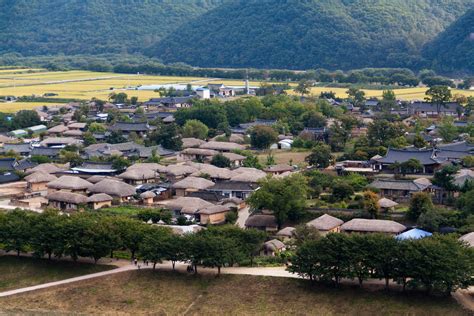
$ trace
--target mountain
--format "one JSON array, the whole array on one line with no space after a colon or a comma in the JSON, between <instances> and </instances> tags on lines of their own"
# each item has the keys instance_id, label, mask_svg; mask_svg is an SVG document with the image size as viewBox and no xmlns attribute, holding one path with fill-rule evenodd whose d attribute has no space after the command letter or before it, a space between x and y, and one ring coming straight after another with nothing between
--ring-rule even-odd
<instances>
[{"instance_id":1,"label":"mountain","mask_svg":"<svg viewBox=\"0 0 474 316\"><path fill-rule=\"evenodd\" d=\"M434 37L474 4L474 0L274 0L238 0L224 3L182 26L146 51L148 55L160 58L167 62L184 62L195 66L212 67L242 67L308 69L312 68L349 69L365 67L418 67L425 64L419 53L423 45Z\"/></svg>"},{"instance_id":2,"label":"mountain","mask_svg":"<svg viewBox=\"0 0 474 316\"><path fill-rule=\"evenodd\" d=\"M146 47L168 35L185 22L196 17L221 4L224 0L72 0L0 0L0 53L16 52L24 55L73 54L130 53L140 52Z\"/></svg>"},{"instance_id":3,"label":"mountain","mask_svg":"<svg viewBox=\"0 0 474 316\"><path fill-rule=\"evenodd\" d=\"M465 70L471 73L474 73L474 9L471 9L432 41L426 45L423 51L423 56L427 59L432 61L432 67L438 69L449 72L457 70Z\"/></svg>"}]
</instances>

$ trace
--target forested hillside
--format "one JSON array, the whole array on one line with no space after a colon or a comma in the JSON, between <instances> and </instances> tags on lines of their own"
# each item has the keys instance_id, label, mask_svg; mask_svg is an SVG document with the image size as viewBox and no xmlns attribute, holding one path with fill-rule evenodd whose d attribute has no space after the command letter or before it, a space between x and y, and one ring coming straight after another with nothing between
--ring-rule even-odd
<instances>
[{"instance_id":1,"label":"forested hillside","mask_svg":"<svg viewBox=\"0 0 474 316\"><path fill-rule=\"evenodd\" d=\"M149 0L145 1L137 0L0 0L0 53L15 52L25 55L68 54L130 53L138 52L169 34L183 23L200 15L224 1L222 0Z\"/></svg>"},{"instance_id":2,"label":"forested hillside","mask_svg":"<svg viewBox=\"0 0 474 316\"><path fill-rule=\"evenodd\" d=\"M474 73L474 9L471 9L463 16L449 27L446 31L442 33L433 41L427 44L424 50L424 57L429 60L433 60L433 67L446 71L450 71L464 69Z\"/></svg>"},{"instance_id":3,"label":"forested hillside","mask_svg":"<svg viewBox=\"0 0 474 316\"><path fill-rule=\"evenodd\" d=\"M149 51L149 55L161 58L166 62L175 62L179 61L200 66L219 66L304 69L321 67L330 68L392 67L405 66L412 67L424 64L419 53L423 44L432 39L474 3L472 0L370 0L280 0L242 0L225 4L180 27L176 33L161 41Z\"/></svg>"}]
</instances>

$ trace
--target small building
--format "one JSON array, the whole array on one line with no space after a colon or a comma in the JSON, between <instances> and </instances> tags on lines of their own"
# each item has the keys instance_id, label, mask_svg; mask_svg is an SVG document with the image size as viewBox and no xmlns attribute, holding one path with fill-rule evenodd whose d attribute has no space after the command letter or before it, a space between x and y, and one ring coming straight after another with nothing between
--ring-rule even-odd
<instances>
[{"instance_id":1,"label":"small building","mask_svg":"<svg viewBox=\"0 0 474 316\"><path fill-rule=\"evenodd\" d=\"M182 197L186 196L189 192L204 190L214 186L214 182L211 181L203 178L190 176L173 184L172 188L176 190L176 195Z\"/></svg>"},{"instance_id":2,"label":"small building","mask_svg":"<svg viewBox=\"0 0 474 316\"><path fill-rule=\"evenodd\" d=\"M88 199L85 195L70 192L58 191L54 192L48 192L47 198L51 207L62 210L78 210L81 205L87 205Z\"/></svg>"},{"instance_id":3,"label":"small building","mask_svg":"<svg viewBox=\"0 0 474 316\"><path fill-rule=\"evenodd\" d=\"M145 122L117 122L112 127L111 125L110 130L115 131L120 131L126 136L133 132L140 136L145 136L148 132L152 130L152 128Z\"/></svg>"},{"instance_id":4,"label":"small building","mask_svg":"<svg viewBox=\"0 0 474 316\"><path fill-rule=\"evenodd\" d=\"M161 202L164 208L168 209L174 212L175 215L186 215L191 216L196 218L198 215L198 211L207 207L213 206L214 204L203 200L199 198L191 197L179 197L179 198L168 201Z\"/></svg>"},{"instance_id":5,"label":"small building","mask_svg":"<svg viewBox=\"0 0 474 316\"><path fill-rule=\"evenodd\" d=\"M40 145L44 147L48 147L63 148L67 146L77 145L81 145L83 141L74 138L68 137L49 137L40 142Z\"/></svg>"},{"instance_id":6,"label":"small building","mask_svg":"<svg viewBox=\"0 0 474 316\"><path fill-rule=\"evenodd\" d=\"M128 169L117 177L122 179L127 183L133 185L138 185L148 183L155 183L158 178L159 180L159 173L150 169L144 168L131 168L133 169Z\"/></svg>"},{"instance_id":7,"label":"small building","mask_svg":"<svg viewBox=\"0 0 474 316\"><path fill-rule=\"evenodd\" d=\"M54 126L47 130L47 134L53 136L58 136L56 137L62 136L63 133L69 130L70 129L66 126L62 124L61 124Z\"/></svg>"},{"instance_id":8,"label":"small building","mask_svg":"<svg viewBox=\"0 0 474 316\"><path fill-rule=\"evenodd\" d=\"M206 225L220 224L225 222L225 217L228 212L229 212L229 208L225 206L221 205L213 205L199 210L197 213L199 214L201 224Z\"/></svg>"},{"instance_id":9,"label":"small building","mask_svg":"<svg viewBox=\"0 0 474 316\"><path fill-rule=\"evenodd\" d=\"M140 198L141 198L144 205L151 205L154 203L154 199L156 196L157 195L153 192L151 191L147 191L141 194L140 193Z\"/></svg>"},{"instance_id":10,"label":"small building","mask_svg":"<svg viewBox=\"0 0 474 316\"><path fill-rule=\"evenodd\" d=\"M89 192L94 193L104 193L109 195L114 198L118 199L119 202L126 202L130 200L136 193L136 189L132 186L123 182L111 179L105 179L93 185L89 188Z\"/></svg>"},{"instance_id":11,"label":"small building","mask_svg":"<svg viewBox=\"0 0 474 316\"><path fill-rule=\"evenodd\" d=\"M111 175L118 171L114 167L113 169L113 164L108 162L94 162L86 161L80 166L70 168L74 171L81 174L92 175Z\"/></svg>"},{"instance_id":12,"label":"small building","mask_svg":"<svg viewBox=\"0 0 474 316\"><path fill-rule=\"evenodd\" d=\"M321 235L325 235L332 232L340 232L340 228L343 223L345 222L340 219L327 214L325 214L311 221L306 224L307 226L312 227L316 229L320 232Z\"/></svg>"},{"instance_id":13,"label":"small building","mask_svg":"<svg viewBox=\"0 0 474 316\"><path fill-rule=\"evenodd\" d=\"M374 170L389 172L393 172L393 164L401 164L410 160L411 159L416 159L421 163L422 167L420 170L413 170L409 173L414 173L433 174L437 169L441 165L437 158L436 151L433 149L424 150L422 149L395 149L389 148L385 156L374 161Z\"/></svg>"},{"instance_id":14,"label":"small building","mask_svg":"<svg viewBox=\"0 0 474 316\"><path fill-rule=\"evenodd\" d=\"M220 152L231 152L235 150L244 150L245 146L235 143L229 142L225 142L211 141L201 145L199 148L203 149L207 149L214 150Z\"/></svg>"},{"instance_id":15,"label":"small building","mask_svg":"<svg viewBox=\"0 0 474 316\"><path fill-rule=\"evenodd\" d=\"M72 176L66 175L60 177L57 179L50 182L46 184L49 193L56 191L70 192L80 194L86 195L86 193L93 185L89 182L77 176Z\"/></svg>"},{"instance_id":16,"label":"small building","mask_svg":"<svg viewBox=\"0 0 474 316\"><path fill-rule=\"evenodd\" d=\"M369 187L377 189L382 197L390 198L396 201L408 201L414 193L421 192L427 192L431 186L431 182L427 179L423 178L421 178L414 180L405 180L383 179L377 179L369 185Z\"/></svg>"},{"instance_id":17,"label":"small building","mask_svg":"<svg viewBox=\"0 0 474 316\"><path fill-rule=\"evenodd\" d=\"M48 189L47 184L57 179L57 177L53 175L47 173L41 172L36 172L34 173L29 175L24 178L27 182L27 192L47 192Z\"/></svg>"},{"instance_id":18,"label":"small building","mask_svg":"<svg viewBox=\"0 0 474 316\"><path fill-rule=\"evenodd\" d=\"M396 206L400 205L398 203L387 198L381 198L378 202L379 206L382 210L386 212L390 210L393 210Z\"/></svg>"},{"instance_id":19,"label":"small building","mask_svg":"<svg viewBox=\"0 0 474 316\"><path fill-rule=\"evenodd\" d=\"M293 227L286 227L277 232L275 236L280 239L284 241L292 240L295 235L295 230L297 230Z\"/></svg>"},{"instance_id":20,"label":"small building","mask_svg":"<svg viewBox=\"0 0 474 316\"><path fill-rule=\"evenodd\" d=\"M285 250L285 244L279 240L277 239L273 239L264 243L260 255L267 256L275 256Z\"/></svg>"},{"instance_id":21,"label":"small building","mask_svg":"<svg viewBox=\"0 0 474 316\"><path fill-rule=\"evenodd\" d=\"M247 157L242 155L237 154L230 152L225 152L227 153L222 153L223 156L229 159L231 164L231 168L237 168L242 166L244 161Z\"/></svg>"},{"instance_id":22,"label":"small building","mask_svg":"<svg viewBox=\"0 0 474 316\"><path fill-rule=\"evenodd\" d=\"M182 147L183 149L190 148L197 148L201 145L207 142L205 141L200 139L194 138L182 138Z\"/></svg>"},{"instance_id":23,"label":"small building","mask_svg":"<svg viewBox=\"0 0 474 316\"><path fill-rule=\"evenodd\" d=\"M258 185L254 183L233 181L222 181L217 183L211 187L207 188L207 191L214 192L224 196L227 198L234 198L245 199L249 197L254 191L258 189Z\"/></svg>"},{"instance_id":24,"label":"small building","mask_svg":"<svg viewBox=\"0 0 474 316\"><path fill-rule=\"evenodd\" d=\"M248 218L245 223L245 227L248 228L252 228L264 231L271 232L275 232L279 229L278 228L277 222L275 216L271 215L253 215Z\"/></svg>"},{"instance_id":25,"label":"small building","mask_svg":"<svg viewBox=\"0 0 474 316\"><path fill-rule=\"evenodd\" d=\"M262 170L268 174L277 175L279 175L287 172L291 172L295 169L291 166L286 164L280 164L276 165L270 166Z\"/></svg>"},{"instance_id":26,"label":"small building","mask_svg":"<svg viewBox=\"0 0 474 316\"><path fill-rule=\"evenodd\" d=\"M196 89L196 91L197 96L201 99L210 99L211 96L210 91L209 89L205 88L200 88Z\"/></svg>"},{"instance_id":27,"label":"small building","mask_svg":"<svg viewBox=\"0 0 474 316\"><path fill-rule=\"evenodd\" d=\"M394 221L388 220L366 219L353 219L341 225L341 231L347 233L383 233L392 235L396 235L406 230L406 227L403 225Z\"/></svg>"},{"instance_id":28,"label":"small building","mask_svg":"<svg viewBox=\"0 0 474 316\"><path fill-rule=\"evenodd\" d=\"M91 208L95 210L100 209L106 207L111 207L112 205L113 198L107 194L101 193L97 194L95 194L87 198L87 202L90 206Z\"/></svg>"},{"instance_id":29,"label":"small building","mask_svg":"<svg viewBox=\"0 0 474 316\"><path fill-rule=\"evenodd\" d=\"M219 153L220 152L218 152L214 150L198 148L187 148L183 150L179 154L178 158L182 161L198 161L207 162L211 161L213 157Z\"/></svg>"}]
</instances>

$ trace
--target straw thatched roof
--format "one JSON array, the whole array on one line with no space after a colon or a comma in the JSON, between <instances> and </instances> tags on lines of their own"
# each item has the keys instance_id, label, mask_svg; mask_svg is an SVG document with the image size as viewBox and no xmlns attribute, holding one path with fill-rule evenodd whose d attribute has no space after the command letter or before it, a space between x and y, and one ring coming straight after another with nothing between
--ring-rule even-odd
<instances>
[{"instance_id":1,"label":"straw thatched roof","mask_svg":"<svg viewBox=\"0 0 474 316\"><path fill-rule=\"evenodd\" d=\"M241 150L245 149L245 146L236 143L228 142L224 142L210 141L199 146L200 148L205 149L210 149L220 151L226 151Z\"/></svg>"},{"instance_id":2,"label":"straw thatched roof","mask_svg":"<svg viewBox=\"0 0 474 316\"><path fill-rule=\"evenodd\" d=\"M68 130L63 133L64 136L79 137L83 135L83 132L80 130Z\"/></svg>"},{"instance_id":3,"label":"straw thatched roof","mask_svg":"<svg viewBox=\"0 0 474 316\"><path fill-rule=\"evenodd\" d=\"M222 155L230 160L231 162L245 160L246 158L245 156L229 152L227 153L223 153Z\"/></svg>"},{"instance_id":4,"label":"straw thatched roof","mask_svg":"<svg viewBox=\"0 0 474 316\"><path fill-rule=\"evenodd\" d=\"M196 148L205 143L205 141L200 139L194 138L182 138L182 148L186 149L187 148Z\"/></svg>"},{"instance_id":5,"label":"straw thatched roof","mask_svg":"<svg viewBox=\"0 0 474 316\"><path fill-rule=\"evenodd\" d=\"M266 173L260 170L252 168L239 168L233 171L233 175L230 180L234 182L246 182L255 183L262 179L266 177ZM252 170L240 170L242 169L254 169Z\"/></svg>"},{"instance_id":6,"label":"straw thatched roof","mask_svg":"<svg viewBox=\"0 0 474 316\"><path fill-rule=\"evenodd\" d=\"M165 205L165 207L171 210L176 210L180 211L185 214L194 214L201 209L215 205L199 198L187 197L180 197L180 198L172 200Z\"/></svg>"},{"instance_id":7,"label":"straw thatched roof","mask_svg":"<svg viewBox=\"0 0 474 316\"><path fill-rule=\"evenodd\" d=\"M293 236L295 232L295 228L293 227L285 227L276 233L276 236L288 237L292 237Z\"/></svg>"},{"instance_id":8,"label":"straw thatched roof","mask_svg":"<svg viewBox=\"0 0 474 316\"><path fill-rule=\"evenodd\" d=\"M142 168L132 168L134 169L129 169L123 173L118 176L119 178L129 180L145 180L154 179L160 176L159 175L159 174L154 171L150 169Z\"/></svg>"},{"instance_id":9,"label":"straw thatched roof","mask_svg":"<svg viewBox=\"0 0 474 316\"><path fill-rule=\"evenodd\" d=\"M145 169L155 171L161 173L166 173L167 169L166 166L161 165L156 163L136 163L127 168L127 172L128 170L141 169Z\"/></svg>"},{"instance_id":10,"label":"straw thatched roof","mask_svg":"<svg viewBox=\"0 0 474 316\"><path fill-rule=\"evenodd\" d=\"M178 189L194 189L203 190L212 187L215 183L211 181L203 178L190 176L173 184L173 188Z\"/></svg>"},{"instance_id":11,"label":"straw thatched roof","mask_svg":"<svg viewBox=\"0 0 474 316\"><path fill-rule=\"evenodd\" d=\"M291 166L286 164L276 164L278 165L273 165L268 167L264 169L265 172L269 172L271 173L276 172L280 172L278 173L292 171L295 169Z\"/></svg>"},{"instance_id":12,"label":"straw thatched roof","mask_svg":"<svg viewBox=\"0 0 474 316\"><path fill-rule=\"evenodd\" d=\"M55 126L47 130L47 133L65 133L63 132L68 131L68 127L67 127L64 125L59 125Z\"/></svg>"},{"instance_id":13,"label":"straw thatched roof","mask_svg":"<svg viewBox=\"0 0 474 316\"><path fill-rule=\"evenodd\" d=\"M120 181L108 179L105 179L93 185L89 190L90 192L95 193L105 193L113 197L126 197L133 196L136 192L135 187Z\"/></svg>"},{"instance_id":14,"label":"straw thatched roof","mask_svg":"<svg viewBox=\"0 0 474 316\"><path fill-rule=\"evenodd\" d=\"M252 216L251 216L246 220L245 225L247 227L272 227L276 228L278 226L277 223L275 216L271 215L254 215Z\"/></svg>"},{"instance_id":15,"label":"straw thatched roof","mask_svg":"<svg viewBox=\"0 0 474 316\"><path fill-rule=\"evenodd\" d=\"M391 200L387 198L381 198L378 202L380 207L383 208L391 208L396 206L399 205L398 203Z\"/></svg>"},{"instance_id":16,"label":"straw thatched roof","mask_svg":"<svg viewBox=\"0 0 474 316\"><path fill-rule=\"evenodd\" d=\"M340 226L345 222L341 220L340 219L327 214L325 214L307 223L306 225L309 226L316 228L317 230L324 231L328 231Z\"/></svg>"},{"instance_id":17,"label":"straw thatched roof","mask_svg":"<svg viewBox=\"0 0 474 316\"><path fill-rule=\"evenodd\" d=\"M466 234L460 237L459 239L462 241L466 242L469 246L470 247L474 247L474 232L473 232Z\"/></svg>"},{"instance_id":18,"label":"straw thatched roof","mask_svg":"<svg viewBox=\"0 0 474 316\"><path fill-rule=\"evenodd\" d=\"M202 209L197 212L200 214L210 215L227 212L229 211L229 208L225 206L221 205L214 205Z\"/></svg>"},{"instance_id":19,"label":"straw thatched roof","mask_svg":"<svg viewBox=\"0 0 474 316\"><path fill-rule=\"evenodd\" d=\"M177 165L170 165L166 167L166 173L168 174L176 177L179 176L189 175L197 171L198 171L198 169L187 165L179 164L175 164Z\"/></svg>"},{"instance_id":20,"label":"straw thatched roof","mask_svg":"<svg viewBox=\"0 0 474 316\"><path fill-rule=\"evenodd\" d=\"M212 165L205 165L204 167L200 168L200 170L193 173L192 176L199 176L203 174L207 174L210 178L215 179L220 179L227 180L231 178L232 177L232 173L229 169L216 167Z\"/></svg>"},{"instance_id":21,"label":"straw thatched roof","mask_svg":"<svg viewBox=\"0 0 474 316\"><path fill-rule=\"evenodd\" d=\"M45 164L41 164L27 171L27 174L31 174L37 172L41 172L50 174L58 172L64 171L64 170L54 164L50 163L43 163Z\"/></svg>"},{"instance_id":22,"label":"straw thatched roof","mask_svg":"<svg viewBox=\"0 0 474 316\"><path fill-rule=\"evenodd\" d=\"M87 203L88 200L86 196L80 194L68 192L60 191L54 191L56 192L52 192L48 193L47 198L49 201L53 201L69 203L74 204L80 204Z\"/></svg>"},{"instance_id":23,"label":"straw thatched roof","mask_svg":"<svg viewBox=\"0 0 474 316\"><path fill-rule=\"evenodd\" d=\"M264 243L263 248L268 251L273 251L271 252L279 251L285 248L285 244L279 240L275 239L274 239Z\"/></svg>"},{"instance_id":24,"label":"straw thatched roof","mask_svg":"<svg viewBox=\"0 0 474 316\"><path fill-rule=\"evenodd\" d=\"M46 187L61 190L61 189L70 190L84 190L88 189L92 187L92 183L89 182L79 177L73 176L68 176L66 175L48 183Z\"/></svg>"},{"instance_id":25,"label":"straw thatched roof","mask_svg":"<svg viewBox=\"0 0 474 316\"><path fill-rule=\"evenodd\" d=\"M113 199L110 195L103 193L98 193L100 194L95 194L91 196L87 199L87 202L94 203L110 201L114 200Z\"/></svg>"},{"instance_id":26,"label":"straw thatched roof","mask_svg":"<svg viewBox=\"0 0 474 316\"><path fill-rule=\"evenodd\" d=\"M353 219L341 225L341 230L344 231L367 232L393 233L399 233L407 229L404 225L403 225L394 221L387 220L365 219Z\"/></svg>"},{"instance_id":27,"label":"straw thatched roof","mask_svg":"<svg viewBox=\"0 0 474 316\"><path fill-rule=\"evenodd\" d=\"M40 145L48 147L50 145L62 144L67 145L77 145L81 144L81 141L77 139L69 137L49 137L51 138L47 138L40 142Z\"/></svg>"},{"instance_id":28,"label":"straw thatched roof","mask_svg":"<svg viewBox=\"0 0 474 316\"><path fill-rule=\"evenodd\" d=\"M54 181L57 177L53 175L43 172L36 172L34 173L29 175L24 178L28 183L41 183Z\"/></svg>"},{"instance_id":29,"label":"straw thatched roof","mask_svg":"<svg viewBox=\"0 0 474 316\"><path fill-rule=\"evenodd\" d=\"M141 194L140 195L141 198L144 199L153 198L157 195L153 192L151 191L147 191Z\"/></svg>"},{"instance_id":30,"label":"straw thatched roof","mask_svg":"<svg viewBox=\"0 0 474 316\"><path fill-rule=\"evenodd\" d=\"M213 150L209 149L195 148L187 148L183 150L182 149L181 154L187 155L206 156L214 156L218 154L218 151Z\"/></svg>"},{"instance_id":31,"label":"straw thatched roof","mask_svg":"<svg viewBox=\"0 0 474 316\"><path fill-rule=\"evenodd\" d=\"M88 178L87 177L87 181L88 181L93 184L97 183L105 179L109 179L114 180L121 181L121 179L115 177L99 175L95 175Z\"/></svg>"}]
</instances>

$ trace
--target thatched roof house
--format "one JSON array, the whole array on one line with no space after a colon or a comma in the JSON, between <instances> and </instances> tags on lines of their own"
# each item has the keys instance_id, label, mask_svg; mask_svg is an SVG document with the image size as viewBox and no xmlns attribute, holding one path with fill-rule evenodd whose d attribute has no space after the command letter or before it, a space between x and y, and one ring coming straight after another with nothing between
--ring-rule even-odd
<instances>
[{"instance_id":1,"label":"thatched roof house","mask_svg":"<svg viewBox=\"0 0 474 316\"><path fill-rule=\"evenodd\" d=\"M245 223L245 227L248 228L253 228L266 231L277 231L278 226L277 223L275 216L271 215L253 215L248 218Z\"/></svg>"},{"instance_id":2,"label":"thatched roof house","mask_svg":"<svg viewBox=\"0 0 474 316\"><path fill-rule=\"evenodd\" d=\"M190 176L173 184L172 186L176 191L176 195L179 196L185 196L188 191L194 191L203 190L212 187L215 183L211 181L203 178Z\"/></svg>"},{"instance_id":3,"label":"thatched roof house","mask_svg":"<svg viewBox=\"0 0 474 316\"><path fill-rule=\"evenodd\" d=\"M116 197L121 199L122 202L127 200L136 193L136 189L132 186L123 182L109 179L105 179L93 185L89 190L90 192L95 193L105 193L113 197Z\"/></svg>"},{"instance_id":4,"label":"thatched roof house","mask_svg":"<svg viewBox=\"0 0 474 316\"><path fill-rule=\"evenodd\" d=\"M345 222L341 220L340 219L327 214L325 214L307 223L306 225L314 228L323 233L326 232L338 232L341 225Z\"/></svg>"},{"instance_id":5,"label":"thatched roof house","mask_svg":"<svg viewBox=\"0 0 474 316\"><path fill-rule=\"evenodd\" d=\"M41 183L50 182L56 180L57 178L56 176L43 172L39 171L29 175L24 178L28 183Z\"/></svg>"},{"instance_id":6,"label":"thatched roof house","mask_svg":"<svg viewBox=\"0 0 474 316\"><path fill-rule=\"evenodd\" d=\"M193 215L197 213L201 209L215 205L199 198L187 197L180 197L170 201L165 205L165 208L175 211L180 211L181 213Z\"/></svg>"},{"instance_id":7,"label":"thatched roof house","mask_svg":"<svg viewBox=\"0 0 474 316\"><path fill-rule=\"evenodd\" d=\"M293 227L285 227L276 233L276 236L279 237L286 239L290 239L294 236L295 232L296 229Z\"/></svg>"},{"instance_id":8,"label":"thatched roof house","mask_svg":"<svg viewBox=\"0 0 474 316\"><path fill-rule=\"evenodd\" d=\"M205 174L209 175L210 178L214 179L227 180L231 179L232 175L233 175L231 171L229 169L216 167L212 165L205 165L197 171L190 175L199 177L201 175Z\"/></svg>"},{"instance_id":9,"label":"thatched roof house","mask_svg":"<svg viewBox=\"0 0 474 316\"><path fill-rule=\"evenodd\" d=\"M87 202L91 202L95 203L99 202L112 201L113 199L110 195L103 193L97 193L99 194L95 194L87 198Z\"/></svg>"},{"instance_id":10,"label":"thatched roof house","mask_svg":"<svg viewBox=\"0 0 474 316\"><path fill-rule=\"evenodd\" d=\"M134 185L146 183L150 182L154 182L156 178L159 178L159 174L157 172L150 169L142 168L132 168L119 175L120 176L117 177L122 179L126 182Z\"/></svg>"},{"instance_id":11,"label":"thatched roof house","mask_svg":"<svg viewBox=\"0 0 474 316\"><path fill-rule=\"evenodd\" d=\"M182 147L183 149L190 148L196 148L205 143L206 143L205 141L200 139L194 138L182 138Z\"/></svg>"},{"instance_id":12,"label":"thatched roof house","mask_svg":"<svg viewBox=\"0 0 474 316\"><path fill-rule=\"evenodd\" d=\"M156 163L136 163L127 168L127 171L137 169L145 169L158 172L161 173L166 173L167 169L167 167Z\"/></svg>"},{"instance_id":13,"label":"thatched roof house","mask_svg":"<svg viewBox=\"0 0 474 316\"><path fill-rule=\"evenodd\" d=\"M176 164L174 165L170 165L166 167L166 174L175 178L179 178L184 176L189 175L197 171L198 171L198 169L188 165L180 164Z\"/></svg>"},{"instance_id":14,"label":"thatched roof house","mask_svg":"<svg viewBox=\"0 0 474 316\"><path fill-rule=\"evenodd\" d=\"M462 236L459 238L461 241L466 242L469 246L470 247L474 247L474 232L473 232L466 234Z\"/></svg>"},{"instance_id":15,"label":"thatched roof house","mask_svg":"<svg viewBox=\"0 0 474 316\"><path fill-rule=\"evenodd\" d=\"M218 151L223 152L228 152L236 150L244 150L245 146L236 143L228 142L223 142L211 141L201 145L199 148L205 149L209 149Z\"/></svg>"},{"instance_id":16,"label":"thatched roof house","mask_svg":"<svg viewBox=\"0 0 474 316\"><path fill-rule=\"evenodd\" d=\"M119 181L121 181L121 179L115 177L109 176L97 175L95 175L88 178L87 177L87 181L88 181L93 184L97 183L105 179L109 179Z\"/></svg>"},{"instance_id":17,"label":"thatched roof house","mask_svg":"<svg viewBox=\"0 0 474 316\"><path fill-rule=\"evenodd\" d=\"M55 208L68 210L71 209L77 209L79 204L87 204L87 197L81 194L74 193L70 192L56 191L48 193L47 198L51 206Z\"/></svg>"},{"instance_id":18,"label":"thatched roof house","mask_svg":"<svg viewBox=\"0 0 474 316\"><path fill-rule=\"evenodd\" d=\"M27 171L27 174L31 174L37 172L41 172L50 174L60 172L66 170L64 169L63 169L54 164L50 163L43 163L45 164L41 164Z\"/></svg>"},{"instance_id":19,"label":"thatched roof house","mask_svg":"<svg viewBox=\"0 0 474 316\"><path fill-rule=\"evenodd\" d=\"M79 191L85 191L92 187L94 185L93 184L79 177L73 176L69 176L65 175L67 176L62 176L56 180L52 181L47 184L48 189L62 190Z\"/></svg>"},{"instance_id":20,"label":"thatched roof house","mask_svg":"<svg viewBox=\"0 0 474 316\"><path fill-rule=\"evenodd\" d=\"M387 220L365 219L353 219L341 225L341 231L346 232L374 233L398 234L406 230L406 227L403 225L394 221Z\"/></svg>"},{"instance_id":21,"label":"thatched roof house","mask_svg":"<svg viewBox=\"0 0 474 316\"><path fill-rule=\"evenodd\" d=\"M262 248L263 252L262 255L267 256L273 256L277 253L283 251L285 248L285 244L279 240L277 239L273 239L264 243Z\"/></svg>"},{"instance_id":22,"label":"thatched roof house","mask_svg":"<svg viewBox=\"0 0 474 316\"><path fill-rule=\"evenodd\" d=\"M381 198L378 202L380 208L386 209L390 209L400 204L391 200L387 198Z\"/></svg>"}]
</instances>

